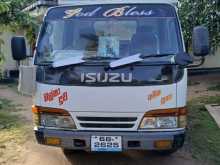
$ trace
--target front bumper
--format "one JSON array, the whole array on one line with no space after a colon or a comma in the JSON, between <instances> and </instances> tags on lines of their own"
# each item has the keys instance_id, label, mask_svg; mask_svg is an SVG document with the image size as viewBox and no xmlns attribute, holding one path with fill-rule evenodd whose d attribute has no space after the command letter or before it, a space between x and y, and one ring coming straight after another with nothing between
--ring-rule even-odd
<instances>
[{"instance_id":1,"label":"front bumper","mask_svg":"<svg viewBox=\"0 0 220 165\"><path fill-rule=\"evenodd\" d=\"M172 131L145 132L141 131L131 132L118 132L88 131L71 131L57 130L51 129L39 128L35 130L35 135L38 142L38 143L47 145L45 141L46 138L51 137L55 137L60 139L62 143L58 146L67 149L79 150L83 150L90 151L90 143L91 137L92 135L101 136L122 136L122 149L123 151L128 150L159 150L154 146L154 142L160 140L168 140L172 141L172 148L169 149L177 149L183 146L185 135L185 129Z\"/></svg>"}]
</instances>

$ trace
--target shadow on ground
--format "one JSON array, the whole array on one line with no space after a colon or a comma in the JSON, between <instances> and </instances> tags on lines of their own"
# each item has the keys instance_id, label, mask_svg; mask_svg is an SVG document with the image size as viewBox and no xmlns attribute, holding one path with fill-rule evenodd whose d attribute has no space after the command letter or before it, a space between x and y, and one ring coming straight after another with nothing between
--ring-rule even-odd
<instances>
[{"instance_id":1,"label":"shadow on ground","mask_svg":"<svg viewBox=\"0 0 220 165\"><path fill-rule=\"evenodd\" d=\"M130 152L116 153L93 153L83 152L68 154L66 154L66 157L69 162L74 165L78 164L89 165L115 165L113 164L122 165L141 165L145 164L150 165L162 165L160 164L169 165L176 165L181 163L181 165L193 165L197 163L193 161L192 160L189 155L185 155L182 153L178 152L170 156L164 156L156 154L152 152L136 151L128 151Z\"/></svg>"}]
</instances>

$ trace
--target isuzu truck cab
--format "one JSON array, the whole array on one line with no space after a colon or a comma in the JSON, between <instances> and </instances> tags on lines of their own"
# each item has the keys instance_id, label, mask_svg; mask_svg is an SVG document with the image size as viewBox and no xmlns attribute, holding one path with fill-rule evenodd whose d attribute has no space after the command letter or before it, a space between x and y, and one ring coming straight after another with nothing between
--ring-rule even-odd
<instances>
[{"instance_id":1,"label":"isuzu truck cab","mask_svg":"<svg viewBox=\"0 0 220 165\"><path fill-rule=\"evenodd\" d=\"M45 15L37 41L34 57L34 64L36 68L36 86L32 110L34 118L34 129L37 141L41 144L62 147L64 151L73 150L84 150L94 152L119 152L132 149L139 150L152 150L169 153L174 152L183 145L187 123L187 66L193 62L192 57L186 52L181 28L177 13L177 1L165 0L87 0L71 1L67 4L50 8ZM199 26L194 29L192 46L194 55L203 57L209 53L208 31L204 26ZM24 37L13 37L12 42L12 50L14 58L18 60L26 58Z\"/></svg>"}]
</instances>

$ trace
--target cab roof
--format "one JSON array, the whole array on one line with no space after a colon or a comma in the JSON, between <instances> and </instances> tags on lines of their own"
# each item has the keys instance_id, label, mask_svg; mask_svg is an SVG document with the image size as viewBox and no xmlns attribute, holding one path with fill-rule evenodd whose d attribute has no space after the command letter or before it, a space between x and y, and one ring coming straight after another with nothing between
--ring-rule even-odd
<instances>
[{"instance_id":1,"label":"cab roof","mask_svg":"<svg viewBox=\"0 0 220 165\"><path fill-rule=\"evenodd\" d=\"M58 5L87 5L104 4L124 4L122 3L129 4L142 4L140 3L149 4L171 4L176 6L178 4L178 0L58 0Z\"/></svg>"}]
</instances>

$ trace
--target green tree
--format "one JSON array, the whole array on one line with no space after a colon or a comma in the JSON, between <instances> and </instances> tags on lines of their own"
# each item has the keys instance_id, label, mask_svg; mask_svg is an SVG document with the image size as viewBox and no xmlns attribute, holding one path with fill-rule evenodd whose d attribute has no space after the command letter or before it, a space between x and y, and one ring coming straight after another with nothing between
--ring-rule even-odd
<instances>
[{"instance_id":1,"label":"green tree","mask_svg":"<svg viewBox=\"0 0 220 165\"><path fill-rule=\"evenodd\" d=\"M212 50L213 54L216 49L216 48L220 46L220 0L180 0L179 13L184 34L185 41L187 42L188 48L192 46L188 43L191 43L192 39L192 32L194 27L200 25L204 25L209 28L210 37L210 41L212 48Z\"/></svg>"},{"instance_id":2,"label":"green tree","mask_svg":"<svg viewBox=\"0 0 220 165\"><path fill-rule=\"evenodd\" d=\"M0 5L0 25L5 28L6 27L13 31L21 30L21 29L26 31L26 35L31 45L34 41L36 28L37 28L37 24L33 18L28 15L29 14L22 11L27 5L32 3L32 2L36 0L1 0ZM2 61L3 57L3 55L0 48L0 61ZM1 49L2 44L5 44L0 40L0 47Z\"/></svg>"}]
</instances>

